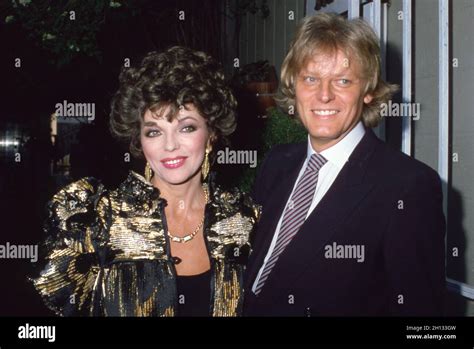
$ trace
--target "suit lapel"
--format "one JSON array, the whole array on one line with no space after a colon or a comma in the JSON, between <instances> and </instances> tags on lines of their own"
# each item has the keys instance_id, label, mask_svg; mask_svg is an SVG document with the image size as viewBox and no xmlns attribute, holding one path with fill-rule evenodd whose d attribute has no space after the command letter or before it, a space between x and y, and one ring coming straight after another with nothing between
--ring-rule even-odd
<instances>
[{"instance_id":1,"label":"suit lapel","mask_svg":"<svg viewBox=\"0 0 474 349\"><path fill-rule=\"evenodd\" d=\"M305 269L308 263L312 261L317 254L324 252L324 246L330 242L333 235L347 217L373 188L373 184L363 181L368 161L376 145L376 138L371 130L367 130L365 135L347 162L326 194L304 223L298 233L280 256L260 295L264 296L265 291L270 292L279 289L278 285L279 281L286 285L291 285L293 280L297 278Z\"/></svg>"},{"instance_id":2,"label":"suit lapel","mask_svg":"<svg viewBox=\"0 0 474 349\"><path fill-rule=\"evenodd\" d=\"M307 148L302 145L295 150L284 153L283 162L286 165L278 175L279 181L274 183L276 184L265 201L265 205L261 219L253 246L255 253L250 260L246 286L250 287L253 283L262 265L274 235L277 225L296 180L300 170L306 158Z\"/></svg>"}]
</instances>

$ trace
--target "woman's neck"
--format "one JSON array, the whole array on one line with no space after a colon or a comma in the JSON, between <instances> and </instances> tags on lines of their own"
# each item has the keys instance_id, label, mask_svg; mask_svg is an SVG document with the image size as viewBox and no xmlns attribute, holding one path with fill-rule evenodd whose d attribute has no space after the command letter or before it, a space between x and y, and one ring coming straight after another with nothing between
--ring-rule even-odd
<instances>
[{"instance_id":1,"label":"woman's neck","mask_svg":"<svg viewBox=\"0 0 474 349\"><path fill-rule=\"evenodd\" d=\"M202 209L205 204L205 197L200 178L200 172L198 174L185 183L179 184L172 184L162 181L157 178L152 180L154 186L159 189L162 197L167 200L168 206L167 208L173 211L182 210L188 211L189 209L193 210Z\"/></svg>"}]
</instances>

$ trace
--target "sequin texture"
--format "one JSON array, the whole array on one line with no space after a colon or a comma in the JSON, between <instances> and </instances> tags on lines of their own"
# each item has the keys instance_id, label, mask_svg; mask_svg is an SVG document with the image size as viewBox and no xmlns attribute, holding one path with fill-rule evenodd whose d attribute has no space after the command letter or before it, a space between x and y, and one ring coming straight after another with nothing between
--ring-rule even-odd
<instances>
[{"instance_id":1,"label":"sequin texture","mask_svg":"<svg viewBox=\"0 0 474 349\"><path fill-rule=\"evenodd\" d=\"M176 312L177 295L174 265L170 255L163 217L166 201L160 197L160 192L134 171L117 189L109 191L96 179L90 177L82 179L69 185L56 194L48 205L48 216L45 226L48 237L45 243L47 251L46 264L38 277L31 280L49 308L62 316L174 316ZM236 190L229 192L222 191L219 187L209 184L210 201L206 207L204 230L211 261L212 288L210 306L210 316L239 316L242 306L242 281L246 258L250 250L249 237L258 219L260 210L248 196Z\"/></svg>"}]
</instances>

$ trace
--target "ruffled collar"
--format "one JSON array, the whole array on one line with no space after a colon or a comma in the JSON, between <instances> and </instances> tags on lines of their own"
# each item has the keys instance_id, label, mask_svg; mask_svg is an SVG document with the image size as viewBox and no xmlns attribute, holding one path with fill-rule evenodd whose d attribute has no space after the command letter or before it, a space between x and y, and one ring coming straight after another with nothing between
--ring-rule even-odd
<instances>
[{"instance_id":1,"label":"ruffled collar","mask_svg":"<svg viewBox=\"0 0 474 349\"><path fill-rule=\"evenodd\" d=\"M167 203L166 199L162 198L159 189L155 187L141 175L134 171L130 170L126 179L119 185L118 189L126 202L136 207L139 206L144 206L145 210L154 206L153 203L162 203L165 207ZM209 200L212 201L213 195L213 190L209 188ZM210 188L209 184L206 184Z\"/></svg>"},{"instance_id":2,"label":"ruffled collar","mask_svg":"<svg viewBox=\"0 0 474 349\"><path fill-rule=\"evenodd\" d=\"M225 191L219 186L215 184L214 174L210 174L208 181L203 185L207 185L209 190L209 204L212 213L211 217L216 218L217 220L231 216L242 210L242 206L251 206L252 202L247 202L249 198L245 195L237 188L230 191ZM119 189L127 203L137 207L137 206L147 210L154 206L153 203L160 202L165 206L167 205L166 199L160 197L160 191L149 182L141 175L133 171L129 171L127 178L120 184Z\"/></svg>"},{"instance_id":3,"label":"ruffled collar","mask_svg":"<svg viewBox=\"0 0 474 349\"><path fill-rule=\"evenodd\" d=\"M236 222L241 222L245 221L246 217L255 217L255 205L249 196L241 192L238 188L228 191L224 190L214 182L214 176L210 176L209 180L205 184L209 189L209 201L206 206L205 215L205 223L207 240L210 253L216 258L224 258L226 249L223 247L229 245L235 245L234 237L229 236L219 229L217 225L230 219ZM150 216L160 215L159 211L159 207L165 207L167 203L165 199L160 197L160 191L151 184L144 179L146 178L135 172L131 171L126 179L119 187L120 196L135 213ZM241 223L236 223L237 226Z\"/></svg>"}]
</instances>

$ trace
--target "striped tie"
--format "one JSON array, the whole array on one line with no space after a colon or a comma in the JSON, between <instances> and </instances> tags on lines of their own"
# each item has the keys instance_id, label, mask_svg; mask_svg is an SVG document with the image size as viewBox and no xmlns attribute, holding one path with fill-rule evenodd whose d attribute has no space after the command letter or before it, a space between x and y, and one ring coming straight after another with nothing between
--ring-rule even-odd
<instances>
[{"instance_id":1,"label":"striped tie","mask_svg":"<svg viewBox=\"0 0 474 349\"><path fill-rule=\"evenodd\" d=\"M275 246L271 255L267 262L263 271L261 274L254 292L258 296L272 270L277 262L279 257L296 234L305 220L307 213L312 202L318 179L319 169L328 161L321 155L317 154L313 154L310 159L303 175L297 185L285 210L281 226Z\"/></svg>"}]
</instances>

